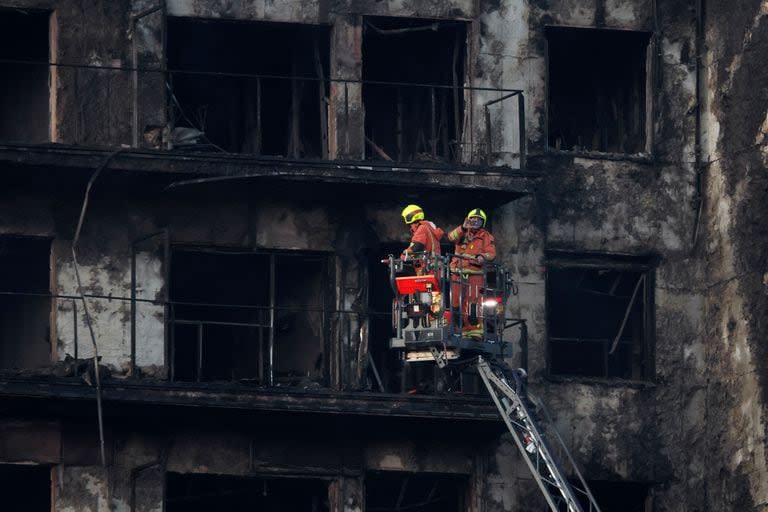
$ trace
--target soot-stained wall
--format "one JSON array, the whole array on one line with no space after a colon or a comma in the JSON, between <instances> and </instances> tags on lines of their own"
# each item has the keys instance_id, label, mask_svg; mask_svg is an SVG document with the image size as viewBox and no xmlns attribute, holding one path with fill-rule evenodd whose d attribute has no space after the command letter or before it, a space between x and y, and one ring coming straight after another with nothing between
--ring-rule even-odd
<instances>
[{"instance_id":1,"label":"soot-stained wall","mask_svg":"<svg viewBox=\"0 0 768 512\"><path fill-rule=\"evenodd\" d=\"M356 388L367 361L361 344L360 328L365 322L367 276L370 254L379 250L382 244L407 245L408 231L399 217L400 204L382 198L367 204L365 191L351 191L345 205L329 204L331 196L316 193L318 188L310 184L271 184L206 185L167 190L164 183L149 183L107 169L94 183L76 252L84 293L96 296L87 300L100 357L118 376L130 372L131 354L131 252L136 254L136 365L145 376L161 377L168 374L164 330L168 290L165 246L209 248L243 252L276 251L318 254L330 258L325 281L330 290L324 292L333 302L324 302L333 326L332 340L343 338L342 346L325 355L332 387ZM62 297L54 301L54 352L58 361L70 356L91 357L93 352L82 305L76 299L78 288L71 248L82 201L83 178L69 183L40 188L33 184L21 184L5 194L8 204L24 205L6 212L1 233L52 238L52 290ZM458 224L462 216L437 206L430 211L441 225ZM285 293L301 294L302 283L294 283L295 290ZM194 281L194 275L176 277ZM342 337L343 332L352 332L352 338ZM389 288L370 293L390 293ZM153 233L153 238L136 242Z\"/></svg>"}]
</instances>

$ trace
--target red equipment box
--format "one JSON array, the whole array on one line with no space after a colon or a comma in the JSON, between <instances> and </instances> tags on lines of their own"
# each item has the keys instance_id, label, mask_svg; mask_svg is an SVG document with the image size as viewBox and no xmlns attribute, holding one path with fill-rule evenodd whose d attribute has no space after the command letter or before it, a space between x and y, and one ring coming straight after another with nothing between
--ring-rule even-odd
<instances>
[{"instance_id":1,"label":"red equipment box","mask_svg":"<svg viewBox=\"0 0 768 512\"><path fill-rule=\"evenodd\" d=\"M435 292L440 291L439 281L435 275L431 274L426 274L428 275L399 277L396 278L396 285L398 293L402 295L406 295L421 292L426 292L431 291Z\"/></svg>"}]
</instances>

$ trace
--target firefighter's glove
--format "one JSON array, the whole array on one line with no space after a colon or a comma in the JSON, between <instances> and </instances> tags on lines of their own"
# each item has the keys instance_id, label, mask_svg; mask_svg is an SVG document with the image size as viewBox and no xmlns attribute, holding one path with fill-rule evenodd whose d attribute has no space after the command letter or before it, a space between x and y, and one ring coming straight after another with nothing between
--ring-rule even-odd
<instances>
[{"instance_id":1,"label":"firefighter's glove","mask_svg":"<svg viewBox=\"0 0 768 512\"><path fill-rule=\"evenodd\" d=\"M477 264L482 265L484 265L486 262L487 261L485 257L481 255L476 256L476 260Z\"/></svg>"}]
</instances>

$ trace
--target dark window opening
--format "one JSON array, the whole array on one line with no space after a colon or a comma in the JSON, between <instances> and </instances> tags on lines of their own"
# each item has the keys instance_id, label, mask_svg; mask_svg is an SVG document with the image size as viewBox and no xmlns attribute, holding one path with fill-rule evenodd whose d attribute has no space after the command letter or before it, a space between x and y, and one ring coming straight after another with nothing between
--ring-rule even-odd
<instances>
[{"instance_id":1,"label":"dark window opening","mask_svg":"<svg viewBox=\"0 0 768 512\"><path fill-rule=\"evenodd\" d=\"M620 510L626 512L645 512L651 510L650 505L650 498L649 487L647 484L635 482L620 482L612 481L592 480L586 482L590 489L601 510L609 511ZM588 500L577 492L577 497L586 511L588 508Z\"/></svg>"},{"instance_id":2,"label":"dark window opening","mask_svg":"<svg viewBox=\"0 0 768 512\"><path fill-rule=\"evenodd\" d=\"M50 240L44 238L5 236L0 238L0 300L0 368L12 369L33 368L44 366L50 363L51 359L50 332L49 332L51 308L50 289Z\"/></svg>"},{"instance_id":3,"label":"dark window opening","mask_svg":"<svg viewBox=\"0 0 768 512\"><path fill-rule=\"evenodd\" d=\"M464 59L466 48L466 26L464 22L420 19L368 17L365 19L363 43L363 80L449 86L445 87L420 87L409 85L364 84L363 91L365 118L366 155L373 160L389 159L399 161L457 161L461 152L460 144L464 104Z\"/></svg>"},{"instance_id":4,"label":"dark window opening","mask_svg":"<svg viewBox=\"0 0 768 512\"><path fill-rule=\"evenodd\" d=\"M169 99L172 126L171 143L175 148L206 151L224 150L228 152L291 157L327 157L327 88L330 32L328 27L303 24L201 20L168 18L168 66L173 72L170 76L172 92Z\"/></svg>"},{"instance_id":5,"label":"dark window opening","mask_svg":"<svg viewBox=\"0 0 768 512\"><path fill-rule=\"evenodd\" d=\"M41 143L49 140L50 107L49 98L49 14L45 12L0 9L0 141L9 142ZM23 61L20 63L12 63L8 61Z\"/></svg>"},{"instance_id":6,"label":"dark window opening","mask_svg":"<svg viewBox=\"0 0 768 512\"><path fill-rule=\"evenodd\" d=\"M241 253L216 249L202 250L178 248L173 251L171 269L172 328L171 333L171 379L185 381L247 380L263 384L278 383L293 385L324 385L326 381L325 360L329 321L327 311L330 298L329 260L325 255L301 253Z\"/></svg>"},{"instance_id":7,"label":"dark window opening","mask_svg":"<svg viewBox=\"0 0 768 512\"><path fill-rule=\"evenodd\" d=\"M46 466L32 465L0 464L0 501L3 505L2 510L6 512L49 512L51 508L51 468Z\"/></svg>"},{"instance_id":8,"label":"dark window opening","mask_svg":"<svg viewBox=\"0 0 768 512\"><path fill-rule=\"evenodd\" d=\"M593 265L585 265L574 262L549 261L547 273L547 322L549 345L549 369L551 374L633 379L643 379L652 377L652 308L652 270L642 266L624 266L604 261Z\"/></svg>"},{"instance_id":9,"label":"dark window opening","mask_svg":"<svg viewBox=\"0 0 768 512\"><path fill-rule=\"evenodd\" d=\"M549 146L555 149L592 151L616 153L646 153L647 97L647 51L650 39L650 33L612 30L549 27L547 33L549 65L548 69L549 107Z\"/></svg>"},{"instance_id":10,"label":"dark window opening","mask_svg":"<svg viewBox=\"0 0 768 512\"><path fill-rule=\"evenodd\" d=\"M269 511L292 512L329 512L328 486L325 481L313 479L285 478L263 478L202 474L186 474L168 473L166 477L166 512L208 512L214 510L234 512Z\"/></svg>"},{"instance_id":11,"label":"dark window opening","mask_svg":"<svg viewBox=\"0 0 768 512\"><path fill-rule=\"evenodd\" d=\"M458 512L466 509L465 502L466 476L426 473L384 472L371 472L365 475L365 511L370 512L397 512L401 511L418 512Z\"/></svg>"}]
</instances>

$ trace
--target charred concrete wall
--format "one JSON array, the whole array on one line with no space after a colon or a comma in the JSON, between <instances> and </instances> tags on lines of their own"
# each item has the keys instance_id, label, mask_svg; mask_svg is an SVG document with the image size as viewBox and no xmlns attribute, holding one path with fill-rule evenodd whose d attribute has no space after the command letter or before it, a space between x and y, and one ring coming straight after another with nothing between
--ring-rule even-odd
<instances>
[{"instance_id":1,"label":"charred concrete wall","mask_svg":"<svg viewBox=\"0 0 768 512\"><path fill-rule=\"evenodd\" d=\"M697 390L700 422L707 427L696 433L697 445L702 447L701 459L703 471L701 486L711 508L764 510L768 504L766 440L766 373L765 369L766 305L766 284L765 273L768 251L765 222L767 184L766 161L766 104L765 75L766 42L768 38L768 10L765 2L747 1L732 5L730 10L716 2L705 2L702 7L706 26L701 62L703 146L702 151L702 234L697 250L702 263L704 302L703 335L706 345L700 366L704 375Z\"/></svg>"},{"instance_id":2,"label":"charred concrete wall","mask_svg":"<svg viewBox=\"0 0 768 512\"><path fill-rule=\"evenodd\" d=\"M532 341L529 365L532 387L548 405L575 456L587 470L588 479L647 483L660 509L675 509L697 498L681 498L688 486L697 478L689 460L679 461L679 445L694 446L691 432L699 428L699 420L693 412L674 422L671 411L695 410L697 402L689 387L697 362L702 360L701 313L703 302L700 291L689 286L700 277L690 253L696 215L690 204L694 196L696 123L695 55L696 21L692 5L643 2L605 2L531 3L503 2L498 8L482 14L480 54L484 76L490 83L521 84L527 93L527 125L531 165L547 170L547 184L540 194L497 212L494 228L509 245L503 254L518 270L520 292L514 314L529 318ZM577 379L553 380L547 375L546 258L552 249L573 253L655 255L660 259L655 271L655 376L645 382ZM547 148L546 25L651 32L649 62L653 117L651 154L639 158L559 151ZM499 493L498 510L536 510L533 486L519 486L507 494ZM499 462L497 486L525 475Z\"/></svg>"},{"instance_id":3,"label":"charred concrete wall","mask_svg":"<svg viewBox=\"0 0 768 512\"><path fill-rule=\"evenodd\" d=\"M166 377L165 319L168 296L168 263L164 246L214 248L249 252L274 251L325 253L333 258L335 304L329 306L335 327L334 339L345 339L330 361L333 387L356 389L366 364L367 339L361 339L361 328L366 322L369 252L392 243L405 247L407 233L402 227L399 203L362 189L347 191L346 206L329 205L329 198L339 191L317 194L318 187L308 184L259 186L256 182L242 185L205 185L166 191L164 183L142 184L140 179L107 171L95 182L77 252L84 293L97 296L87 300L101 359L120 376L131 372L131 253L136 254L136 365L145 376ZM63 361L67 356L85 358L93 355L84 309L77 299L78 285L72 258L72 241L82 201L80 194L84 182L79 178L67 184L51 185L50 189L20 183L6 198L9 205L0 234L52 238L52 291L67 298L55 300L53 330L55 360ZM435 205L430 216L443 225L457 224L462 220L452 209ZM153 234L151 239L135 242Z\"/></svg>"},{"instance_id":4,"label":"charred concrete wall","mask_svg":"<svg viewBox=\"0 0 768 512\"><path fill-rule=\"evenodd\" d=\"M67 142L91 145L111 145L130 144L131 100L131 75L126 72L115 72L97 67L130 67L130 41L128 31L131 1L110 2L97 7L87 6L78 1L64 2L45 0L3 1L3 7L46 11L50 13L50 62L62 64L51 68L49 80L51 101L50 139L55 142ZM79 69L68 66L72 64L88 66ZM104 30L107 26L115 29Z\"/></svg>"},{"instance_id":5,"label":"charred concrete wall","mask_svg":"<svg viewBox=\"0 0 768 512\"><path fill-rule=\"evenodd\" d=\"M63 512L74 511L159 511L168 508L167 473L215 477L238 477L284 479L295 482L308 479L322 481L327 488L322 510L351 512L365 510L365 481L374 472L425 473L456 477L469 510L483 510L481 503L486 501L479 483L485 479L484 452L477 449L482 443L466 441L459 443L447 439L406 436L399 430L378 434L374 441L363 431L328 431L316 424L313 430L296 431L296 425L278 431L263 426L256 430L197 424L194 429L181 428L166 417L163 425L151 420L139 425L128 423L110 425L107 434L107 469L98 464L98 438L89 426L81 423L21 421L0 423L0 430L11 444L2 446L3 463L30 464L50 468L52 510Z\"/></svg>"},{"instance_id":6,"label":"charred concrete wall","mask_svg":"<svg viewBox=\"0 0 768 512\"><path fill-rule=\"evenodd\" d=\"M660 256L655 284L656 344L656 375L653 383L634 385L615 383L538 383L579 460L585 461L590 478L635 480L651 483L654 509L759 509L765 505L765 384L759 365L765 315L765 232L757 218L764 214L764 196L765 98L752 87L765 72L754 67L765 56L758 41L765 41L765 6L756 1L742 6L736 15L727 16L720 5L636 4L568 5L566 10L543 4L537 23L630 28L654 32L654 157L647 163L613 162L584 155L571 159L554 151L544 160L555 179L528 207L518 202L505 218L510 240L526 240L516 235L532 223L541 231L511 258L521 269L521 298L529 287L534 298L525 300L537 339L545 338L542 276L530 277L547 249L637 254L649 250ZM545 366L545 356L540 345L532 347L531 372L535 380ZM535 126L545 126L545 111L529 116L532 148L546 144L535 136ZM698 220L695 187L702 172L703 214ZM535 103L537 85L526 87ZM532 39L542 33L531 29Z\"/></svg>"}]
</instances>

